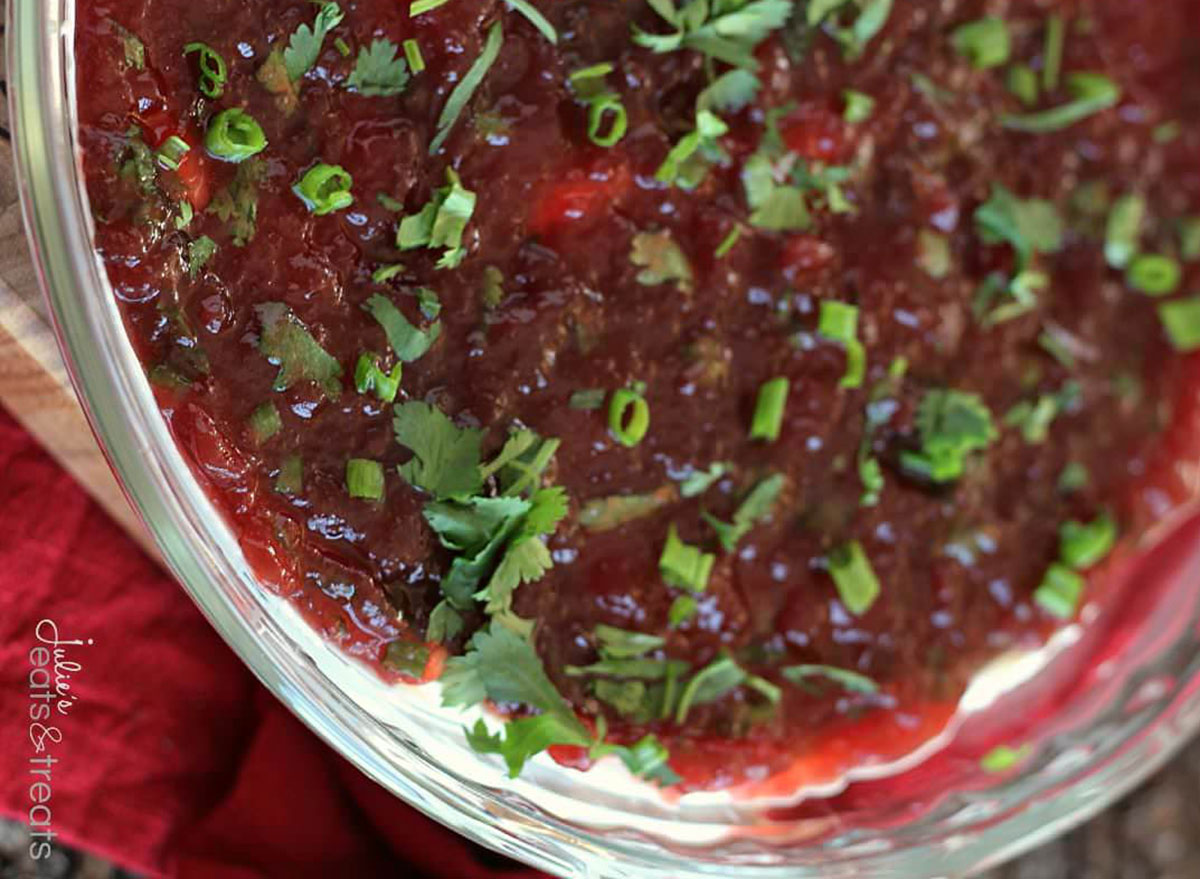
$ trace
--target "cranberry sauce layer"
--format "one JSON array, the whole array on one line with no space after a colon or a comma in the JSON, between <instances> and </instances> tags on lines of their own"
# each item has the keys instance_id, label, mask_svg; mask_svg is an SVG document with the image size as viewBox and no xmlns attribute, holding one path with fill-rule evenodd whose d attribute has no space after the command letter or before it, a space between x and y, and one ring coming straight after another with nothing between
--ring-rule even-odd
<instances>
[{"instance_id":1,"label":"cranberry sauce layer","mask_svg":"<svg viewBox=\"0 0 1200 879\"><path fill-rule=\"evenodd\" d=\"M331 638L393 680L442 678L446 705L498 707L507 728L468 732L475 749L501 754L513 772L543 749L577 766L614 753L635 772L663 784L725 786L774 773L866 722L884 751L936 734L976 670L1001 651L1036 646L1079 615L1105 559L1187 498L1171 474L1170 430L1188 415L1189 353L1200 348L1200 18L1191 0L1039 2L840 0L415 0L223 0L80 0L77 45L80 134L98 244L134 343L183 452L237 529L254 567Z\"/></svg>"}]
</instances>

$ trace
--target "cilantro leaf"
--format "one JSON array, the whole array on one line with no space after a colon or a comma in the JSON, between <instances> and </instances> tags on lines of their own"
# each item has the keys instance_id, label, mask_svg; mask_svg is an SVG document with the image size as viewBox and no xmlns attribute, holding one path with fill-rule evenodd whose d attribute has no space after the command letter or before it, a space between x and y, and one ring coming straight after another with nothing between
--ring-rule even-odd
<instances>
[{"instance_id":1,"label":"cilantro leaf","mask_svg":"<svg viewBox=\"0 0 1200 879\"><path fill-rule=\"evenodd\" d=\"M683 542L679 537L674 524L669 527L668 536L659 560L660 571L665 582L670 585L696 592L704 592L715 561L715 556Z\"/></svg>"},{"instance_id":2,"label":"cilantro leaf","mask_svg":"<svg viewBox=\"0 0 1200 879\"><path fill-rule=\"evenodd\" d=\"M718 481L733 470L733 464L726 462L714 462L706 471L698 470L693 472L683 480L680 486L680 494L686 498L698 497L706 492Z\"/></svg>"},{"instance_id":3,"label":"cilantro leaf","mask_svg":"<svg viewBox=\"0 0 1200 879\"><path fill-rule=\"evenodd\" d=\"M993 183L991 198L975 211L975 222L984 243L994 244L1003 241L1011 245L1017 254L1023 270L1036 253L1055 253L1063 247L1063 223L1053 203L1042 199L1021 200L999 183Z\"/></svg>"},{"instance_id":4,"label":"cilantro leaf","mask_svg":"<svg viewBox=\"0 0 1200 879\"><path fill-rule=\"evenodd\" d=\"M753 49L768 36L787 22L795 6L792 0L751 0L745 3L713 2L706 0L688 0L682 10L677 9L673 0L657 0L650 4L657 14L676 30L669 34L648 33L635 26L633 40L637 44L658 53L690 49L738 67L756 68L759 64L753 56Z\"/></svg>"},{"instance_id":5,"label":"cilantro leaf","mask_svg":"<svg viewBox=\"0 0 1200 879\"><path fill-rule=\"evenodd\" d=\"M590 500L582 506L579 515L579 523L588 530L597 533L613 530L632 521L651 515L673 503L678 496L674 486L664 486L650 493L630 495L616 495Z\"/></svg>"},{"instance_id":6,"label":"cilantro leaf","mask_svg":"<svg viewBox=\"0 0 1200 879\"><path fill-rule=\"evenodd\" d=\"M439 269L456 268L467 253L462 246L463 233L474 212L476 204L476 194L464 188L458 175L451 169L447 169L448 185L437 190L432 198L418 213L404 217L399 224L396 242L399 249L406 250L424 247L445 249L437 265Z\"/></svg>"},{"instance_id":7,"label":"cilantro leaf","mask_svg":"<svg viewBox=\"0 0 1200 879\"><path fill-rule=\"evenodd\" d=\"M429 617L425 637L428 642L443 643L455 637L462 632L465 624L461 615L447 599L443 599L434 608Z\"/></svg>"},{"instance_id":8,"label":"cilantro leaf","mask_svg":"<svg viewBox=\"0 0 1200 879\"><path fill-rule=\"evenodd\" d=\"M232 181L214 194L207 210L226 225L236 247L244 246L255 236L257 220L258 190L267 166L259 159L253 158L238 165Z\"/></svg>"},{"instance_id":9,"label":"cilantro leaf","mask_svg":"<svg viewBox=\"0 0 1200 879\"><path fill-rule=\"evenodd\" d=\"M742 178L748 204L751 208L750 223L758 228L774 231L805 231L811 227L812 219L804 191L800 187L779 183L776 179L773 164L761 151L750 157L743 167Z\"/></svg>"},{"instance_id":10,"label":"cilantro leaf","mask_svg":"<svg viewBox=\"0 0 1200 879\"><path fill-rule=\"evenodd\" d=\"M446 140L462 112L494 63L500 52L503 42L503 32L501 22L497 21L490 28L483 50L451 93L437 122L437 133L428 150L431 155L437 152Z\"/></svg>"},{"instance_id":11,"label":"cilantro leaf","mask_svg":"<svg viewBox=\"0 0 1200 879\"><path fill-rule=\"evenodd\" d=\"M366 309L382 327L397 358L406 363L415 361L424 355L440 336L441 328L440 321L433 324L428 331L423 331L413 326L391 300L381 294L375 294L368 299L365 305Z\"/></svg>"},{"instance_id":12,"label":"cilantro leaf","mask_svg":"<svg viewBox=\"0 0 1200 879\"><path fill-rule=\"evenodd\" d=\"M696 104L697 110L727 113L736 113L751 103L761 88L761 83L757 76L745 69L735 68L718 77L699 94Z\"/></svg>"},{"instance_id":13,"label":"cilantro leaf","mask_svg":"<svg viewBox=\"0 0 1200 879\"><path fill-rule=\"evenodd\" d=\"M982 398L975 394L949 389L935 389L927 392L917 408L916 423L922 445L921 453L906 453L901 457L906 468L935 482L952 482L962 477L967 457L973 452L984 450L999 436L990 412Z\"/></svg>"},{"instance_id":14,"label":"cilantro leaf","mask_svg":"<svg viewBox=\"0 0 1200 879\"><path fill-rule=\"evenodd\" d=\"M641 284L649 286L673 282L685 293L691 292L693 283L692 267L684 254L667 229L655 233L639 232L633 236L630 261L643 269L636 278Z\"/></svg>"},{"instance_id":15,"label":"cilantro leaf","mask_svg":"<svg viewBox=\"0 0 1200 879\"><path fill-rule=\"evenodd\" d=\"M601 655L606 658L626 658L639 657L651 651L665 647L666 640L660 636L599 624L595 628L593 633L597 639Z\"/></svg>"},{"instance_id":16,"label":"cilantro leaf","mask_svg":"<svg viewBox=\"0 0 1200 879\"><path fill-rule=\"evenodd\" d=\"M554 744L590 745L591 736L547 676L540 658L530 642L506 627L493 623L475 634L466 655L449 659L442 677L444 706L473 705L486 699L498 704L517 704L540 710L542 714L509 722L502 734L490 734L481 720L468 734L468 742L481 753L496 753L504 758L511 776L516 776L530 757Z\"/></svg>"},{"instance_id":17,"label":"cilantro leaf","mask_svg":"<svg viewBox=\"0 0 1200 879\"><path fill-rule=\"evenodd\" d=\"M782 668L781 673L784 678L805 688L819 693L820 689L807 682L814 677L826 679L851 693L874 694L880 689L874 680L859 673L846 669L826 665L802 664Z\"/></svg>"},{"instance_id":18,"label":"cilantro leaf","mask_svg":"<svg viewBox=\"0 0 1200 879\"><path fill-rule=\"evenodd\" d=\"M341 377L343 373L341 365L318 344L308 329L284 303L270 302L254 306L263 328L259 340L259 349L273 365L279 366L279 371L272 388L277 391L287 390L299 381L311 381L317 384L329 399L339 398L342 390Z\"/></svg>"},{"instance_id":19,"label":"cilantro leaf","mask_svg":"<svg viewBox=\"0 0 1200 879\"><path fill-rule=\"evenodd\" d=\"M485 588L474 595L476 599L487 602L485 612L490 614L503 613L511 607L512 595L520 585L539 580L553 565L549 551L540 537L552 533L567 513L567 498L564 490L558 486L539 490L528 504L529 508L520 527L507 548L503 557Z\"/></svg>"},{"instance_id":20,"label":"cilantro leaf","mask_svg":"<svg viewBox=\"0 0 1200 879\"><path fill-rule=\"evenodd\" d=\"M724 656L715 660L692 677L683 690L676 710L675 723L683 725L692 707L717 701L734 690L746 681L748 675L730 656Z\"/></svg>"},{"instance_id":21,"label":"cilantro leaf","mask_svg":"<svg viewBox=\"0 0 1200 879\"><path fill-rule=\"evenodd\" d=\"M283 61L289 78L293 81L298 80L316 64L320 54L323 42L328 33L343 20L344 14L337 2L323 2L318 11L312 26L305 24L300 25L290 38L288 46L283 52Z\"/></svg>"},{"instance_id":22,"label":"cilantro leaf","mask_svg":"<svg viewBox=\"0 0 1200 879\"><path fill-rule=\"evenodd\" d=\"M784 486L785 478L782 474L774 474L759 482L746 497L734 513L732 524L719 520L707 513L703 513L703 518L716 532L722 548L727 552L731 552L736 548L736 544L752 529L754 525L770 516L778 497Z\"/></svg>"},{"instance_id":23,"label":"cilantro leaf","mask_svg":"<svg viewBox=\"0 0 1200 879\"><path fill-rule=\"evenodd\" d=\"M188 276L195 279L199 273L216 252L218 247L215 241L208 236L204 235L188 243L186 261Z\"/></svg>"},{"instance_id":24,"label":"cilantro leaf","mask_svg":"<svg viewBox=\"0 0 1200 879\"><path fill-rule=\"evenodd\" d=\"M479 470L482 431L471 428L459 428L441 411L425 402L409 401L395 408L394 429L397 442L413 452L412 460L398 468L401 476L414 486L432 494L436 499L464 498L478 493L483 486Z\"/></svg>"},{"instance_id":25,"label":"cilantro leaf","mask_svg":"<svg viewBox=\"0 0 1200 879\"><path fill-rule=\"evenodd\" d=\"M348 88L365 96L393 96L403 92L409 81L407 63L396 44L386 39L376 39L367 47L360 48L355 67L346 82Z\"/></svg>"}]
</instances>

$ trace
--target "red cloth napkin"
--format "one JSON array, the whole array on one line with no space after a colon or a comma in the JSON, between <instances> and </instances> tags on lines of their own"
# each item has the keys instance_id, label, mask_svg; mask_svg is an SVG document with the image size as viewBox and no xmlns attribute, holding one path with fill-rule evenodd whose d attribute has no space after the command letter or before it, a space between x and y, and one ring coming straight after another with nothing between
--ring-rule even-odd
<instances>
[{"instance_id":1,"label":"red cloth napkin","mask_svg":"<svg viewBox=\"0 0 1200 879\"><path fill-rule=\"evenodd\" d=\"M255 681L200 615L177 584L150 561L0 407L0 811L31 825L35 841L76 845L143 873L203 879L207 877L445 877L449 879L532 879L539 874L476 847L392 797L327 748ZM58 639L92 642L65 646L60 682L68 686L56 700L45 699L46 656L33 650L56 629ZM41 718L39 705L52 705L50 720Z\"/></svg>"}]
</instances>

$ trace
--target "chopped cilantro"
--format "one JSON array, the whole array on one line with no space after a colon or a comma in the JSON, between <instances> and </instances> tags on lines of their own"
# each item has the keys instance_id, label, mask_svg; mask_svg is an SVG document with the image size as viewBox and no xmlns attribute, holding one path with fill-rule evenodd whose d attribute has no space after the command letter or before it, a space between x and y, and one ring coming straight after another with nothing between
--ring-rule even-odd
<instances>
[{"instance_id":1,"label":"chopped cilantro","mask_svg":"<svg viewBox=\"0 0 1200 879\"><path fill-rule=\"evenodd\" d=\"M258 189L266 168L260 159L253 159L238 165L233 179L228 186L215 193L207 210L218 217L228 228L235 246L244 246L255 236L257 220Z\"/></svg>"},{"instance_id":2,"label":"chopped cilantro","mask_svg":"<svg viewBox=\"0 0 1200 879\"><path fill-rule=\"evenodd\" d=\"M876 102L874 98L867 94L853 89L845 89L842 93L844 104L843 117L849 124L860 124L868 120L874 112Z\"/></svg>"},{"instance_id":3,"label":"chopped cilantro","mask_svg":"<svg viewBox=\"0 0 1200 879\"><path fill-rule=\"evenodd\" d=\"M376 501L382 500L385 488L385 483L383 467L379 462L373 460L352 458L347 461L345 476L346 486L348 494L352 498Z\"/></svg>"},{"instance_id":4,"label":"chopped cilantro","mask_svg":"<svg viewBox=\"0 0 1200 879\"><path fill-rule=\"evenodd\" d=\"M663 637L600 624L596 626L593 632L596 638L601 656L607 659L617 659L639 657L665 646L666 641Z\"/></svg>"},{"instance_id":5,"label":"chopped cilantro","mask_svg":"<svg viewBox=\"0 0 1200 879\"><path fill-rule=\"evenodd\" d=\"M680 486L680 494L686 498L698 497L708 491L711 486L733 470L733 465L727 462L717 462L710 465L707 470L695 470L683 480Z\"/></svg>"},{"instance_id":6,"label":"chopped cilantro","mask_svg":"<svg viewBox=\"0 0 1200 879\"><path fill-rule=\"evenodd\" d=\"M1050 615L1062 620L1068 620L1074 617L1086 583L1083 577L1063 564L1054 563L1048 569L1041 583L1034 592L1034 602Z\"/></svg>"},{"instance_id":7,"label":"chopped cilantro","mask_svg":"<svg viewBox=\"0 0 1200 879\"><path fill-rule=\"evenodd\" d=\"M781 673L788 681L819 693L820 689L809 683L813 678L823 678L835 684L848 692L866 694L873 694L879 691L878 685L871 678L854 671L827 665L809 664L800 664L782 668Z\"/></svg>"},{"instance_id":8,"label":"chopped cilantro","mask_svg":"<svg viewBox=\"0 0 1200 879\"><path fill-rule=\"evenodd\" d=\"M426 630L426 640L431 642L442 643L455 637L463 631L465 623L461 615L447 599L443 599L434 608L430 614Z\"/></svg>"},{"instance_id":9,"label":"chopped cilantro","mask_svg":"<svg viewBox=\"0 0 1200 879\"><path fill-rule=\"evenodd\" d=\"M806 11L807 19L811 28L823 24L830 35L841 44L846 59L852 61L861 57L867 46L882 30L890 15L894 0L811 0ZM841 24L845 11L855 11L854 19L848 24Z\"/></svg>"},{"instance_id":10,"label":"chopped cilantro","mask_svg":"<svg viewBox=\"0 0 1200 879\"><path fill-rule=\"evenodd\" d=\"M667 229L656 232L639 232L633 236L630 260L634 265L643 268L636 278L643 285L654 285L674 282L682 292L691 292L693 281L692 267L684 254Z\"/></svg>"},{"instance_id":11,"label":"chopped cilantro","mask_svg":"<svg viewBox=\"0 0 1200 879\"><path fill-rule=\"evenodd\" d=\"M918 407L916 421L922 447L920 453L908 452L901 457L907 469L934 482L953 482L963 475L967 458L971 453L986 449L998 436L990 411L979 395L950 389L935 389L927 392Z\"/></svg>"},{"instance_id":12,"label":"chopped cilantro","mask_svg":"<svg viewBox=\"0 0 1200 879\"><path fill-rule=\"evenodd\" d=\"M529 641L502 625L495 622L473 635L467 654L448 659L442 677L444 706L474 705L486 699L496 703L524 705L541 713L507 722L503 734L491 734L481 719L467 734L468 741L477 752L499 754L505 761L511 777L517 776L529 758L551 746L566 744L584 746L591 744L591 736L550 680L534 647Z\"/></svg>"},{"instance_id":13,"label":"chopped cilantro","mask_svg":"<svg viewBox=\"0 0 1200 879\"><path fill-rule=\"evenodd\" d=\"M217 243L207 236L202 236L189 242L187 246L187 270L189 277L196 278L202 269L215 254L218 249Z\"/></svg>"},{"instance_id":14,"label":"chopped cilantro","mask_svg":"<svg viewBox=\"0 0 1200 879\"><path fill-rule=\"evenodd\" d=\"M601 409L609 393L604 389L586 389L573 392L568 403L570 408L578 410L593 411Z\"/></svg>"},{"instance_id":15,"label":"chopped cilantro","mask_svg":"<svg viewBox=\"0 0 1200 879\"><path fill-rule=\"evenodd\" d=\"M1061 74L1065 40L1065 21L1061 14L1053 14L1047 21L1043 59L1042 84L1046 91L1051 92L1058 88Z\"/></svg>"},{"instance_id":16,"label":"chopped cilantro","mask_svg":"<svg viewBox=\"0 0 1200 879\"><path fill-rule=\"evenodd\" d=\"M1066 76L1066 87L1073 100L1048 110L1026 114L1009 114L1002 117L1001 122L1006 128L1027 133L1048 133L1063 130L1097 113L1115 106L1121 98L1120 88L1110 79L1100 74L1089 72L1078 72Z\"/></svg>"},{"instance_id":17,"label":"chopped cilantro","mask_svg":"<svg viewBox=\"0 0 1200 879\"><path fill-rule=\"evenodd\" d=\"M668 506L678 497L674 487L666 486L653 492L642 494L608 496L588 501L582 507L579 514L579 525L593 532L603 532L613 530L632 521L651 515Z\"/></svg>"},{"instance_id":18,"label":"chopped cilantro","mask_svg":"<svg viewBox=\"0 0 1200 879\"><path fill-rule=\"evenodd\" d=\"M634 43L658 53L689 49L738 67L755 68L759 65L753 56L754 47L787 22L795 6L792 0L749 0L743 3L723 1L710 4L709 0L689 0L679 9L673 0L655 0L649 5L674 31L668 34L649 33L635 26L633 39Z\"/></svg>"},{"instance_id":19,"label":"chopped cilantro","mask_svg":"<svg viewBox=\"0 0 1200 879\"><path fill-rule=\"evenodd\" d=\"M730 253L739 241L742 235L742 226L734 226L718 246L714 252L715 259L722 259Z\"/></svg>"},{"instance_id":20,"label":"chopped cilantro","mask_svg":"<svg viewBox=\"0 0 1200 879\"><path fill-rule=\"evenodd\" d=\"M1072 494L1086 488L1089 484L1091 479L1090 472L1085 465L1077 461L1072 461L1065 466L1059 476L1057 484L1059 492L1066 494Z\"/></svg>"},{"instance_id":21,"label":"chopped cilantro","mask_svg":"<svg viewBox=\"0 0 1200 879\"><path fill-rule=\"evenodd\" d=\"M398 640L388 643L382 663L388 670L402 674L419 681L423 678L430 655L430 651L427 645L419 642Z\"/></svg>"},{"instance_id":22,"label":"chopped cilantro","mask_svg":"<svg viewBox=\"0 0 1200 879\"><path fill-rule=\"evenodd\" d=\"M341 377L343 373L341 365L318 344L308 329L284 303L270 302L254 306L262 325L259 342L259 349L273 365L280 367L273 388L277 391L284 391L301 381L311 381L317 384L329 399L338 399L342 390Z\"/></svg>"},{"instance_id":23,"label":"chopped cilantro","mask_svg":"<svg viewBox=\"0 0 1200 879\"><path fill-rule=\"evenodd\" d=\"M390 373L385 372L378 366L379 356L365 351L357 360L355 372L355 387L360 394L374 393L381 402L390 403L394 401L401 383L403 364L397 361Z\"/></svg>"},{"instance_id":24,"label":"chopped cilantro","mask_svg":"<svg viewBox=\"0 0 1200 879\"><path fill-rule=\"evenodd\" d=\"M114 29L121 39L123 51L123 59L126 67L134 70L141 71L145 69L145 45L137 36L113 20Z\"/></svg>"},{"instance_id":25,"label":"chopped cilantro","mask_svg":"<svg viewBox=\"0 0 1200 879\"><path fill-rule=\"evenodd\" d=\"M871 608L879 596L881 589L879 581L870 561L859 541L851 541L840 546L830 553L828 560L828 570L835 583L840 600L847 610L856 616L861 616Z\"/></svg>"},{"instance_id":26,"label":"chopped cilantro","mask_svg":"<svg viewBox=\"0 0 1200 879\"><path fill-rule=\"evenodd\" d=\"M1038 102L1040 93L1037 74L1028 64L1015 64L1009 68L1006 77L1007 89L1025 106L1032 106Z\"/></svg>"},{"instance_id":27,"label":"chopped cilantro","mask_svg":"<svg viewBox=\"0 0 1200 879\"><path fill-rule=\"evenodd\" d=\"M751 210L749 221L753 226L771 231L805 231L811 227L812 219L804 191L798 186L782 184L776 180L773 162L760 152L750 157L743 167L742 178L747 200Z\"/></svg>"},{"instance_id":28,"label":"chopped cilantro","mask_svg":"<svg viewBox=\"0 0 1200 879\"><path fill-rule=\"evenodd\" d=\"M1158 308L1159 317L1171 343L1177 351L1189 353L1200 350L1200 296L1196 296L1160 304Z\"/></svg>"},{"instance_id":29,"label":"chopped cilantro","mask_svg":"<svg viewBox=\"0 0 1200 879\"><path fill-rule=\"evenodd\" d=\"M483 483L479 468L482 432L472 428L459 428L440 410L422 401L410 401L395 407L394 428L397 442L413 452L413 459L399 468L400 475L412 485L425 491L439 499L468 497L478 493Z\"/></svg>"},{"instance_id":30,"label":"chopped cilantro","mask_svg":"<svg viewBox=\"0 0 1200 879\"><path fill-rule=\"evenodd\" d=\"M289 455L283 459L278 473L275 479L274 490L280 494L297 495L303 490L303 462L301 457L297 455Z\"/></svg>"},{"instance_id":31,"label":"chopped cilantro","mask_svg":"<svg viewBox=\"0 0 1200 879\"><path fill-rule=\"evenodd\" d=\"M441 322L435 322L428 331L423 331L412 325L394 303L385 296L377 294L370 297L365 304L366 309L384 330L389 343L399 360L406 363L413 362L421 358L440 337L441 329Z\"/></svg>"},{"instance_id":32,"label":"chopped cilantro","mask_svg":"<svg viewBox=\"0 0 1200 879\"><path fill-rule=\"evenodd\" d=\"M369 47L360 47L355 67L346 81L347 88L365 96L393 96L403 92L409 81L408 65L404 57L400 57L397 45L386 39L374 39Z\"/></svg>"},{"instance_id":33,"label":"chopped cilantro","mask_svg":"<svg viewBox=\"0 0 1200 879\"><path fill-rule=\"evenodd\" d=\"M703 89L697 98L696 107L698 111L708 111L726 113L736 113L748 106L754 99L761 87L760 79L749 71L741 68L736 68L727 71L719 76Z\"/></svg>"},{"instance_id":34,"label":"chopped cilantro","mask_svg":"<svg viewBox=\"0 0 1200 879\"><path fill-rule=\"evenodd\" d=\"M407 250L425 247L444 250L437 264L438 269L456 268L466 255L466 249L462 245L463 234L476 208L476 194L462 186L461 178L452 170L447 168L447 185L436 190L430 201L416 214L405 216L399 224L396 241L398 249Z\"/></svg>"},{"instance_id":35,"label":"chopped cilantro","mask_svg":"<svg viewBox=\"0 0 1200 879\"><path fill-rule=\"evenodd\" d=\"M790 386L789 380L785 377L776 377L764 383L759 390L749 435L751 439L772 443L779 439L781 432Z\"/></svg>"},{"instance_id":36,"label":"chopped cilantro","mask_svg":"<svg viewBox=\"0 0 1200 879\"><path fill-rule=\"evenodd\" d=\"M452 91L437 122L437 133L430 145L429 151L431 155L437 152L446 140L458 119L497 58L503 44L503 32L501 22L497 21L490 28L483 50Z\"/></svg>"},{"instance_id":37,"label":"chopped cilantro","mask_svg":"<svg viewBox=\"0 0 1200 879\"><path fill-rule=\"evenodd\" d=\"M949 240L946 236L923 228L918 234L917 243L918 247L917 262L921 269L930 277L936 280L942 280L948 276L952 268L952 257Z\"/></svg>"},{"instance_id":38,"label":"chopped cilantro","mask_svg":"<svg viewBox=\"0 0 1200 879\"><path fill-rule=\"evenodd\" d=\"M729 694L747 681L747 673L730 656L722 656L699 671L688 681L681 694L675 716L675 723L682 725L693 707L714 702Z\"/></svg>"},{"instance_id":39,"label":"chopped cilantro","mask_svg":"<svg viewBox=\"0 0 1200 879\"><path fill-rule=\"evenodd\" d=\"M678 595L669 607L668 616L669 625L674 628L693 618L698 611L698 603L692 595Z\"/></svg>"},{"instance_id":40,"label":"chopped cilantro","mask_svg":"<svg viewBox=\"0 0 1200 879\"><path fill-rule=\"evenodd\" d=\"M840 381L840 387L850 389L862 387L867 365L866 350L857 337L859 309L855 306L835 301L825 300L820 305L818 333L822 338L840 344L846 352L846 371Z\"/></svg>"},{"instance_id":41,"label":"chopped cilantro","mask_svg":"<svg viewBox=\"0 0 1200 879\"><path fill-rule=\"evenodd\" d=\"M1088 524L1075 521L1065 522L1060 528L1060 557L1062 562L1071 568L1081 571L1094 567L1107 557L1116 543L1118 536L1117 522L1106 512Z\"/></svg>"},{"instance_id":42,"label":"chopped cilantro","mask_svg":"<svg viewBox=\"0 0 1200 879\"><path fill-rule=\"evenodd\" d=\"M732 523L726 523L706 513L702 517L714 530L723 549L727 552L732 552L740 540L758 523L767 519L771 514L785 483L784 475L776 473L760 481L745 498L733 514Z\"/></svg>"},{"instance_id":43,"label":"chopped cilantro","mask_svg":"<svg viewBox=\"0 0 1200 879\"><path fill-rule=\"evenodd\" d=\"M1004 65L1009 59L1011 52L1011 43L1008 25L1003 19L996 16L990 16L959 26L952 34L951 41L956 51L968 59L975 69L983 70Z\"/></svg>"},{"instance_id":44,"label":"chopped cilantro","mask_svg":"<svg viewBox=\"0 0 1200 879\"><path fill-rule=\"evenodd\" d=\"M257 407L251 414L248 420L248 425L253 443L260 446L279 433L283 427L281 418L277 408L273 402L266 402Z\"/></svg>"},{"instance_id":45,"label":"chopped cilantro","mask_svg":"<svg viewBox=\"0 0 1200 879\"><path fill-rule=\"evenodd\" d=\"M318 61L324 40L328 33L342 21L344 14L337 2L322 2L312 26L305 24L300 25L290 38L288 46L282 53L282 57L288 77L294 82L304 76Z\"/></svg>"},{"instance_id":46,"label":"chopped cilantro","mask_svg":"<svg viewBox=\"0 0 1200 879\"><path fill-rule=\"evenodd\" d=\"M669 585L695 592L701 592L705 589L715 561L715 556L683 542L679 537L674 524L669 527L667 539L660 557L659 566L663 578Z\"/></svg>"}]
</instances>

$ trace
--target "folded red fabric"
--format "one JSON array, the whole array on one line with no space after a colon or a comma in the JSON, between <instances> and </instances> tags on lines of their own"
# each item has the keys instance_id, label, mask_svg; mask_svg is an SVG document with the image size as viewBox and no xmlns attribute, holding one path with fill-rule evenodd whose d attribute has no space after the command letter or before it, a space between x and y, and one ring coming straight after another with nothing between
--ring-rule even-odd
<instances>
[{"instance_id":1,"label":"folded red fabric","mask_svg":"<svg viewBox=\"0 0 1200 879\"><path fill-rule=\"evenodd\" d=\"M168 575L146 557L0 407L0 747L0 811L31 825L33 856L50 854L41 844L70 843L140 872L200 879L211 877L445 877L449 879L531 879L540 875L470 844L388 794L327 748L254 680ZM63 641L56 669L53 640Z\"/></svg>"}]
</instances>

